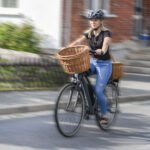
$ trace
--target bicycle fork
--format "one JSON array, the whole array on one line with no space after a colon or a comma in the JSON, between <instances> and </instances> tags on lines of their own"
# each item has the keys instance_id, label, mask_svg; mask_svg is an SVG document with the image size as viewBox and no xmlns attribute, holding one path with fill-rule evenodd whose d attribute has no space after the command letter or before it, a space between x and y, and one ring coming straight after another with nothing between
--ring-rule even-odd
<instances>
[{"instance_id":1,"label":"bicycle fork","mask_svg":"<svg viewBox=\"0 0 150 150\"><path fill-rule=\"evenodd\" d=\"M65 110L68 111L72 111L73 112L74 111L76 107L78 102L79 92L76 93L76 98L77 98L73 103L73 98L74 90L73 87L70 91L69 98L68 96L67 104ZM69 110L69 108L70 108L70 109Z\"/></svg>"}]
</instances>

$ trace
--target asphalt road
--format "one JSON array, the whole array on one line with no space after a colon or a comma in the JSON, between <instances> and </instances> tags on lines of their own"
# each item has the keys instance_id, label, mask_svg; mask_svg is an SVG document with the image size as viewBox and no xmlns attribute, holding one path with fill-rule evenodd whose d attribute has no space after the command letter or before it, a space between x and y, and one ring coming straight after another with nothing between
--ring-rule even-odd
<instances>
[{"instance_id":1,"label":"asphalt road","mask_svg":"<svg viewBox=\"0 0 150 150\"><path fill-rule=\"evenodd\" d=\"M101 131L96 125L94 118L89 121L84 121L84 123L78 134L72 138L65 138L59 134L56 128L53 116L53 112L43 112L24 114L16 114L10 115L0 116L0 150L81 150L96 150L94 149L103 150L125 150L129 149L144 150L149 150L150 148L150 101L145 102L140 102L124 104L120 104L120 112L116 123L114 127L108 132Z\"/></svg>"}]
</instances>

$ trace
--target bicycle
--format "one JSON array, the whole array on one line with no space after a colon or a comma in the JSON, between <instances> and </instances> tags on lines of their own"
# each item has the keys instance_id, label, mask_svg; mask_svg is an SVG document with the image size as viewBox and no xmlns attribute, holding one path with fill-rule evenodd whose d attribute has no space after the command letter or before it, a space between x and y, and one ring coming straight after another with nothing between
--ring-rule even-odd
<instances>
[{"instance_id":1,"label":"bicycle","mask_svg":"<svg viewBox=\"0 0 150 150\"><path fill-rule=\"evenodd\" d=\"M116 116L117 112L118 100L118 80L112 80L110 79L105 89L105 93L107 97L107 104L109 115L108 124L101 124L100 121L101 113L95 93L91 82L89 78L88 79L88 75L87 71L82 73L72 75L70 83L67 83L60 91L56 102L55 111L55 118L56 126L58 130L63 136L67 137L71 137L77 134L81 126L83 119L87 119L88 120L90 115L95 115L97 124L102 130L108 130L110 126L114 123Z\"/></svg>"}]
</instances>

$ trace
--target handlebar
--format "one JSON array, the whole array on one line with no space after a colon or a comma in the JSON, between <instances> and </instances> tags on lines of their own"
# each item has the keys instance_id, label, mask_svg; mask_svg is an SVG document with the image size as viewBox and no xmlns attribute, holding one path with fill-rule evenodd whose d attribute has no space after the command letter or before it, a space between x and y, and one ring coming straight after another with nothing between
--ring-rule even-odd
<instances>
[{"instance_id":1,"label":"handlebar","mask_svg":"<svg viewBox=\"0 0 150 150\"><path fill-rule=\"evenodd\" d=\"M96 54L96 52L92 50L90 50L88 51L92 54Z\"/></svg>"},{"instance_id":2,"label":"handlebar","mask_svg":"<svg viewBox=\"0 0 150 150\"><path fill-rule=\"evenodd\" d=\"M94 50L89 50L90 54L94 55L95 56L103 55L105 54L101 52L101 54L96 53Z\"/></svg>"}]
</instances>

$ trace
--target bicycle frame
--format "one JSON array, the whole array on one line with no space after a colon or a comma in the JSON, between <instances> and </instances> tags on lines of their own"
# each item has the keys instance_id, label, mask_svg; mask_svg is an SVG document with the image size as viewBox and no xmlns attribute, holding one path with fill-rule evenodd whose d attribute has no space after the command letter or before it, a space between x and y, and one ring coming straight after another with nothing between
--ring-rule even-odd
<instances>
[{"instance_id":1,"label":"bicycle frame","mask_svg":"<svg viewBox=\"0 0 150 150\"><path fill-rule=\"evenodd\" d=\"M90 114L94 114L95 108L96 99L94 97L94 90L90 81L85 73L80 73L82 74L76 74L75 77L77 81L78 84L76 85L81 85L81 89L84 97L85 99L85 101L88 107L88 110ZM92 103L93 101L93 105Z\"/></svg>"},{"instance_id":2,"label":"bicycle frame","mask_svg":"<svg viewBox=\"0 0 150 150\"><path fill-rule=\"evenodd\" d=\"M96 103L97 105L96 101L97 102L95 95L94 97L94 90L92 86L91 81L89 79L87 73L86 75L86 71L85 73L75 74L74 77L77 81L78 85L77 83L78 87L80 85L82 86L80 87L82 91L83 95L85 99L85 101L88 107L89 114L93 114L95 113ZM120 81L116 80L110 80L109 79L108 84L116 85L114 86L117 88L117 92L119 96L118 83ZM94 104L91 103L93 102Z\"/></svg>"}]
</instances>

